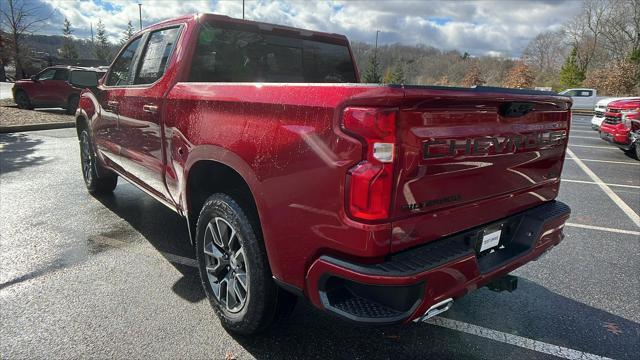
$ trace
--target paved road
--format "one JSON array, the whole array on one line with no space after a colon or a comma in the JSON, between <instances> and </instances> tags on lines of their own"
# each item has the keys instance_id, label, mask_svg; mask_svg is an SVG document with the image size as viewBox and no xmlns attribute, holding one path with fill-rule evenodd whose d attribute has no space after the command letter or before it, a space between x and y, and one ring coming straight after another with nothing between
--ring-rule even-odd
<instances>
[{"instance_id":1,"label":"paved road","mask_svg":"<svg viewBox=\"0 0 640 360\"><path fill-rule=\"evenodd\" d=\"M640 213L640 163L600 140L589 129L586 117L574 117L570 145L577 160L566 160L560 199L571 205L573 213L565 241L544 258L515 272L522 278L515 293L494 293L483 288L459 301L434 324L413 324L405 327L363 328L328 317L305 303L298 304L291 318L268 334L251 339L230 336L220 326L204 298L193 263L182 219L127 183L121 182L114 194L97 200L86 193L81 177L74 129L0 135L0 357L4 359L93 357L218 359L227 357L246 358L368 358L544 359L556 354L568 358L637 358L640 348L640 228L633 223L633 213ZM588 175L589 171L608 185L609 195Z\"/></svg>"}]
</instances>

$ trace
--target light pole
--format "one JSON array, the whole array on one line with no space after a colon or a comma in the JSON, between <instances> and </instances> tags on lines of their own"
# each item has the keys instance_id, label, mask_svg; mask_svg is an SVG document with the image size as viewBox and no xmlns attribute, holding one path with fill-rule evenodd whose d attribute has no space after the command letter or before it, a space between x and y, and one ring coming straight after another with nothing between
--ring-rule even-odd
<instances>
[{"instance_id":1,"label":"light pole","mask_svg":"<svg viewBox=\"0 0 640 360\"><path fill-rule=\"evenodd\" d=\"M378 57L377 56L377 52L378 40L378 36L380 31L378 30L376 30L376 36L375 43L374 56Z\"/></svg>"},{"instance_id":2,"label":"light pole","mask_svg":"<svg viewBox=\"0 0 640 360\"><path fill-rule=\"evenodd\" d=\"M141 3L137 4L139 5L139 25L141 31L142 29L142 22L141 9L142 5Z\"/></svg>"},{"instance_id":3,"label":"light pole","mask_svg":"<svg viewBox=\"0 0 640 360\"><path fill-rule=\"evenodd\" d=\"M245 19L245 0L242 0L242 19Z\"/></svg>"}]
</instances>

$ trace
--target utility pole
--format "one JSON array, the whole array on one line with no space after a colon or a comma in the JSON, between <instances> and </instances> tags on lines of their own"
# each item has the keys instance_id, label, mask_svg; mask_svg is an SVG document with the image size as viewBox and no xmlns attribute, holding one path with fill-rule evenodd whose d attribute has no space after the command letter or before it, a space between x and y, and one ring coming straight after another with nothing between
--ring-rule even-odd
<instances>
[{"instance_id":1,"label":"utility pole","mask_svg":"<svg viewBox=\"0 0 640 360\"><path fill-rule=\"evenodd\" d=\"M245 19L245 0L242 0L242 19Z\"/></svg>"},{"instance_id":2,"label":"utility pole","mask_svg":"<svg viewBox=\"0 0 640 360\"><path fill-rule=\"evenodd\" d=\"M374 52L374 56L377 57L378 38L378 35L380 31L378 29L376 32L375 47Z\"/></svg>"},{"instance_id":3,"label":"utility pole","mask_svg":"<svg viewBox=\"0 0 640 360\"><path fill-rule=\"evenodd\" d=\"M139 25L141 31L142 29L142 20L141 9L142 5L141 3L137 4L139 5Z\"/></svg>"},{"instance_id":4,"label":"utility pole","mask_svg":"<svg viewBox=\"0 0 640 360\"><path fill-rule=\"evenodd\" d=\"M91 42L93 46L94 43L94 38L93 27L92 23L90 23L91 29Z\"/></svg>"}]
</instances>

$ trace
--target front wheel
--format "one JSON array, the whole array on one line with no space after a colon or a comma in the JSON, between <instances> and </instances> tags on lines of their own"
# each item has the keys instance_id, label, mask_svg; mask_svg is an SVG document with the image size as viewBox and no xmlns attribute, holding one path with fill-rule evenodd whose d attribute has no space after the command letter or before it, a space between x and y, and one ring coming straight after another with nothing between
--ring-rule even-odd
<instances>
[{"instance_id":1,"label":"front wheel","mask_svg":"<svg viewBox=\"0 0 640 360\"><path fill-rule=\"evenodd\" d=\"M88 130L85 128L81 130L79 137L82 173L86 187L90 194L95 195L113 192L117 184L117 175L110 171L101 167L97 162Z\"/></svg>"},{"instance_id":2,"label":"front wheel","mask_svg":"<svg viewBox=\"0 0 640 360\"><path fill-rule=\"evenodd\" d=\"M244 209L232 198L225 194L215 194L208 198L203 207L198 220L196 232L197 258L203 287L212 307L223 325L228 331L245 335L257 333L264 330L274 322L288 313L295 304L295 296L277 287L272 278L264 246L255 229L256 223L251 223Z\"/></svg>"},{"instance_id":3,"label":"front wheel","mask_svg":"<svg viewBox=\"0 0 640 360\"><path fill-rule=\"evenodd\" d=\"M18 108L23 109L33 109L33 107L27 94L22 90L21 90L16 93L15 100L18 107Z\"/></svg>"}]
</instances>

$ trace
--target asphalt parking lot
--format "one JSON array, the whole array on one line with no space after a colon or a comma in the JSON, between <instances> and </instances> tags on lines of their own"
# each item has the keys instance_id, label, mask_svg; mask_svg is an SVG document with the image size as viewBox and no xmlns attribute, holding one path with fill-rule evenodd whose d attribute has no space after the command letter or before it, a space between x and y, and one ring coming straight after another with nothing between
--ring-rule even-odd
<instances>
[{"instance_id":1,"label":"asphalt parking lot","mask_svg":"<svg viewBox=\"0 0 640 360\"><path fill-rule=\"evenodd\" d=\"M574 115L560 198L572 207L572 217L565 231L568 237L547 256L518 270L519 289L512 293L495 293L483 288L456 302L451 310L427 324L377 328L358 327L330 317L300 301L291 317L271 332L254 338L233 337L224 331L203 296L183 222L177 215L123 180L112 196L95 199L84 190L74 129L0 135L0 355L1 359L96 357L100 358L261 359L295 358L472 359L518 358L523 359L567 358L572 359L637 359L640 349L640 163L599 138L590 128L588 117Z\"/></svg>"}]
</instances>

